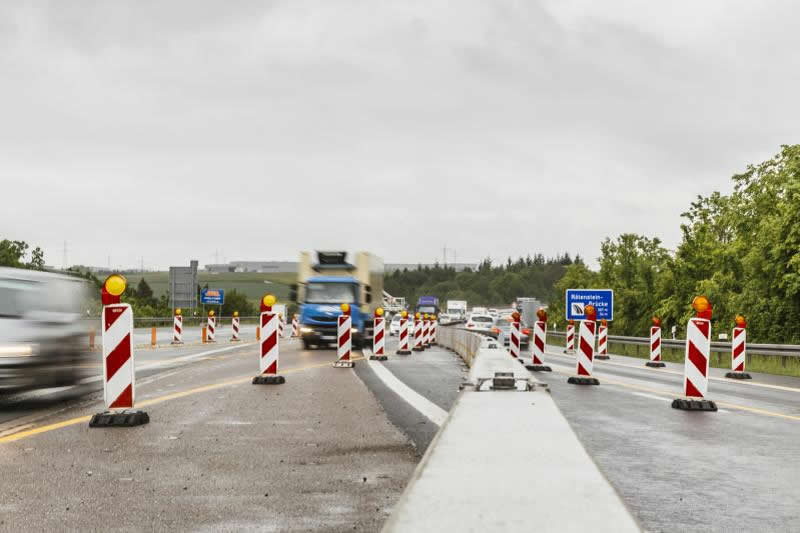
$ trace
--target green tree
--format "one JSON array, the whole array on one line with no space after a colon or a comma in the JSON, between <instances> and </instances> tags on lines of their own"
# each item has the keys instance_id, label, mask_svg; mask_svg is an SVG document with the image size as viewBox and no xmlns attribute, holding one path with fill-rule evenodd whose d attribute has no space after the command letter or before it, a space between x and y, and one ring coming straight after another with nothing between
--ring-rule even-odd
<instances>
[{"instance_id":1,"label":"green tree","mask_svg":"<svg viewBox=\"0 0 800 533\"><path fill-rule=\"evenodd\" d=\"M141 300L145 301L149 301L153 299L153 292L151 288L143 276L137 285L136 292L136 297Z\"/></svg>"}]
</instances>

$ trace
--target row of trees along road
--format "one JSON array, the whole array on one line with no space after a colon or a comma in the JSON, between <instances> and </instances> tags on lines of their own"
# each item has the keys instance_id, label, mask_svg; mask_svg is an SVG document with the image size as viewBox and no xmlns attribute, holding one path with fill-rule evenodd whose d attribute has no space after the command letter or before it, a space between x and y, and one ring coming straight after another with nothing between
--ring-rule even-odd
<instances>
[{"instance_id":1,"label":"row of trees along road","mask_svg":"<svg viewBox=\"0 0 800 533\"><path fill-rule=\"evenodd\" d=\"M384 281L386 291L394 296L404 296L412 307L420 295L430 295L439 297L443 307L447 300L466 300L472 305L482 305L507 307L519 296L535 297L545 301L551 296L554 283L562 277L569 265L584 265L579 255L573 259L568 253L554 258L545 258L541 253L514 261L509 257L505 264L493 265L491 259L484 259L474 271L468 268L458 273L454 268L446 265L420 266L412 270L406 269L389 272Z\"/></svg>"},{"instance_id":2,"label":"row of trees along road","mask_svg":"<svg viewBox=\"0 0 800 533\"><path fill-rule=\"evenodd\" d=\"M555 285L550 304L550 320L564 321L564 290L568 288L610 288L615 290L615 318L611 326L612 334L646 336L652 315L658 315L667 327L677 325L681 336L687 321L693 314L690 303L695 295L704 294L712 301L714 335L730 332L736 314L741 313L748 319L748 337L755 342L799 344L800 340L800 145L785 146L772 159L748 167L745 172L733 176L733 191L726 195L716 192L707 197L699 196L683 214L682 239L674 253L665 249L659 239L633 234L624 234L602 243L598 272L591 270L581 263L568 266L564 275Z\"/></svg>"}]
</instances>

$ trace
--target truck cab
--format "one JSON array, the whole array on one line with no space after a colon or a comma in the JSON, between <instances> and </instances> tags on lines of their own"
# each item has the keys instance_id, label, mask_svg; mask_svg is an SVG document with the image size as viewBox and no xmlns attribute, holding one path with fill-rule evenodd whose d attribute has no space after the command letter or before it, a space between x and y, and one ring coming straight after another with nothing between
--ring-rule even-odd
<instances>
[{"instance_id":1,"label":"truck cab","mask_svg":"<svg viewBox=\"0 0 800 533\"><path fill-rule=\"evenodd\" d=\"M440 313L439 301L437 297L431 296L420 296L416 306L415 311L423 314L427 313L428 314L439 315Z\"/></svg>"},{"instance_id":2,"label":"truck cab","mask_svg":"<svg viewBox=\"0 0 800 533\"><path fill-rule=\"evenodd\" d=\"M345 303L350 305L351 313L353 347L357 349L371 342L372 336L374 311L378 307L379 297L375 303L372 294L383 295L383 264L381 260L365 252L356 253L355 264L347 263L346 252L317 252L317 262L312 264L310 252L302 252L298 274L298 284L292 286L292 299L300 304L299 318L301 338L306 349L337 344L338 317L342 314L341 305Z\"/></svg>"}]
</instances>

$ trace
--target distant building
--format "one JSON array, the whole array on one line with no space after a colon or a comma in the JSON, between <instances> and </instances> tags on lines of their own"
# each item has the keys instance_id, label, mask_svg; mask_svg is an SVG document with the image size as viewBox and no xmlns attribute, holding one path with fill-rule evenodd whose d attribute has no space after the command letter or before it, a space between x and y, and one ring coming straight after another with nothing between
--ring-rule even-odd
<instances>
[{"instance_id":1,"label":"distant building","mask_svg":"<svg viewBox=\"0 0 800 533\"><path fill-rule=\"evenodd\" d=\"M233 261L223 264L205 264L205 270L209 272L246 272L269 273L296 273L298 270L298 263L287 261Z\"/></svg>"},{"instance_id":2,"label":"distant building","mask_svg":"<svg viewBox=\"0 0 800 533\"><path fill-rule=\"evenodd\" d=\"M299 262L283 261L230 261L232 262L220 264L208 264L204 265L204 269L208 272L224 273L231 272L283 273L297 273ZM416 270L419 265L418 263L402 264L385 264L384 268L386 272L401 270L405 268L409 270ZM449 263L447 267L454 267L456 271L460 272L468 268L476 270L478 265L471 263ZM423 263L422 266L434 267L434 264L427 263Z\"/></svg>"}]
</instances>

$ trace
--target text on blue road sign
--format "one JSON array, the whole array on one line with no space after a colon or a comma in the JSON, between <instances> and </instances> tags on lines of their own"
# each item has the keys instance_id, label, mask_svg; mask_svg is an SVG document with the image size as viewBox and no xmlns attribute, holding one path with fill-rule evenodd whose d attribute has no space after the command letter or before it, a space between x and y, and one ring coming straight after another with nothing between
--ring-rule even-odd
<instances>
[{"instance_id":1,"label":"text on blue road sign","mask_svg":"<svg viewBox=\"0 0 800 533\"><path fill-rule=\"evenodd\" d=\"M566 289L566 320L585 320L585 306L591 304L595 307L597 319L613 320L613 290L609 289Z\"/></svg>"},{"instance_id":2,"label":"text on blue road sign","mask_svg":"<svg viewBox=\"0 0 800 533\"><path fill-rule=\"evenodd\" d=\"M201 289L201 304L207 304L220 305L224 304L224 290L220 289Z\"/></svg>"}]
</instances>

